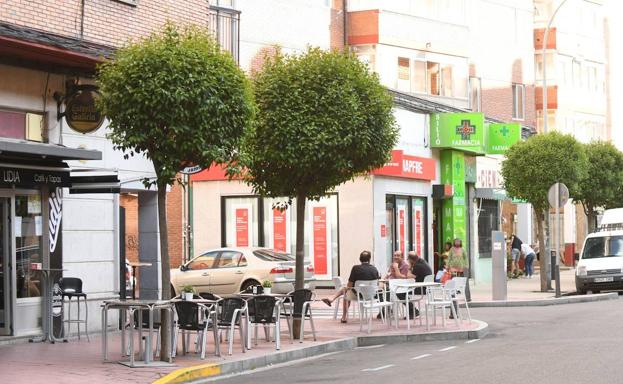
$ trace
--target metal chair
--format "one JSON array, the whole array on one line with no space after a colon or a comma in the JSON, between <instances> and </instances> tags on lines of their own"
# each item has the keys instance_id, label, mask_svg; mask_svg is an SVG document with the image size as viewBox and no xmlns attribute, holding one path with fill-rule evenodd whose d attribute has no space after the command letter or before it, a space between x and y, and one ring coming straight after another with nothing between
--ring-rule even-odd
<instances>
[{"instance_id":1,"label":"metal chair","mask_svg":"<svg viewBox=\"0 0 623 384\"><path fill-rule=\"evenodd\" d=\"M274 327L274 340L276 344L276 349L280 351L281 345L281 333L280 328L281 308L278 304L278 300L273 296L268 296L260 295L252 298L247 301L248 309L248 321L247 334L250 339L250 328L254 327L254 335L255 345L257 345L258 335L258 328L263 327L266 333L267 342L269 340L269 328Z\"/></svg>"},{"instance_id":2,"label":"metal chair","mask_svg":"<svg viewBox=\"0 0 623 384\"><path fill-rule=\"evenodd\" d=\"M216 305L216 320L217 342L220 343L220 336L219 334L221 330L228 330L228 338L229 346L228 351L229 355L232 355L233 351L234 332L237 327L239 329L242 349L243 353L246 352L246 340L242 318L248 316L248 310L247 302L241 298L225 298L218 301Z\"/></svg>"},{"instance_id":3,"label":"metal chair","mask_svg":"<svg viewBox=\"0 0 623 384\"><path fill-rule=\"evenodd\" d=\"M78 339L80 339L80 324L84 324L85 331L88 341L90 341L88 333L88 309L87 294L82 291L82 281L80 278L70 277L63 277L59 279L59 286L61 290L62 301L64 302L65 298L68 298L68 318L62 322L67 324L67 334L69 335L71 331L71 324L74 323L77 325L77 329ZM71 302L74 297L76 298L78 314L77 315L77 319L71 319ZM80 300L82 297L85 309L85 319L80 319ZM63 327L63 334L64 332L64 325Z\"/></svg>"},{"instance_id":4,"label":"metal chair","mask_svg":"<svg viewBox=\"0 0 623 384\"><path fill-rule=\"evenodd\" d=\"M205 352L207 333L211 326L214 331L215 354L220 357L220 346L217 340L216 330L213 319L211 315L211 308L202 304L190 301L175 302L175 307L176 319L174 323L173 356L176 356L177 348L178 333L182 331L183 349L183 354L187 354L187 332L192 331L197 332L197 344L201 351L201 359L205 359Z\"/></svg>"},{"instance_id":5,"label":"metal chair","mask_svg":"<svg viewBox=\"0 0 623 384\"><path fill-rule=\"evenodd\" d=\"M315 299L315 295L310 289L299 289L289 293L287 298L284 301L283 307L284 311L283 316L289 319L289 323L295 319L301 319L301 323L299 337L299 342L302 343L304 339L304 332L305 320L309 320L310 322L313 338L316 342L316 335L311 304L312 304ZM293 332L293 325L290 329L291 343L294 337Z\"/></svg>"},{"instance_id":6,"label":"metal chair","mask_svg":"<svg viewBox=\"0 0 623 384\"><path fill-rule=\"evenodd\" d=\"M455 309L461 321L463 320L460 309L461 302L463 302L465 306L469 322L472 322L471 315L467 299L465 293L467 282L467 277L455 277L449 281L454 281L454 289L451 293L455 304ZM449 282L446 285L446 289L449 289L447 285ZM449 286L452 287L452 285Z\"/></svg>"},{"instance_id":7,"label":"metal chair","mask_svg":"<svg viewBox=\"0 0 623 384\"><path fill-rule=\"evenodd\" d=\"M339 309L342 302L342 301L347 300L346 295L342 295L338 297L337 297L334 303L334 314L332 318L337 319ZM334 276L333 281L336 291L340 291L341 290L346 286L340 277L335 277ZM356 317L356 310L357 306L353 305L351 307L353 311L352 317Z\"/></svg>"},{"instance_id":8,"label":"metal chair","mask_svg":"<svg viewBox=\"0 0 623 384\"><path fill-rule=\"evenodd\" d=\"M421 308L421 302L423 299L423 295L416 293L416 289L403 286L401 284L413 283L413 279L389 279L390 296L390 300L394 305L394 316L397 329L400 317L399 311L405 304L406 308L407 328L410 329L411 318L410 314L411 312L411 308L417 308L418 313ZM420 325L422 325L422 319L420 315ZM414 311L414 318L416 316ZM403 298L399 297L403 295Z\"/></svg>"},{"instance_id":9,"label":"metal chair","mask_svg":"<svg viewBox=\"0 0 623 384\"><path fill-rule=\"evenodd\" d=\"M429 309L432 309L434 325L436 325L436 310L441 307L442 311L442 326L446 327L446 307L449 307L452 314L455 320L457 327L461 327L458 321L458 317L455 310L451 294L451 290L443 287L429 287L426 291L426 321L427 331L430 330L429 315ZM448 288L455 289L452 285Z\"/></svg>"}]
</instances>

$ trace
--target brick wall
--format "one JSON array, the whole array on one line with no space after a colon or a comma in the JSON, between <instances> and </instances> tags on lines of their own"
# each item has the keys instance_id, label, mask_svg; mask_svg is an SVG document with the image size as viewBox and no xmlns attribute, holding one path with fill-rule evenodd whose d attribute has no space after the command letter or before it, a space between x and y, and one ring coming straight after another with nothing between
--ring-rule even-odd
<instances>
[{"instance_id":1,"label":"brick wall","mask_svg":"<svg viewBox=\"0 0 623 384\"><path fill-rule=\"evenodd\" d=\"M123 44L129 39L148 35L152 31L160 28L168 19L174 23L208 25L208 0L138 0L136 6L129 5L123 2L114 0L85 0L83 31L83 38L88 41L115 46L119 46ZM80 37L81 23L81 0L1 0L0 5L0 20L6 22L38 29L76 38Z\"/></svg>"},{"instance_id":2,"label":"brick wall","mask_svg":"<svg viewBox=\"0 0 623 384\"><path fill-rule=\"evenodd\" d=\"M344 4L345 0L332 0L331 14L330 29L330 45L331 49L336 49L340 50L344 48L345 19L345 15Z\"/></svg>"}]
</instances>

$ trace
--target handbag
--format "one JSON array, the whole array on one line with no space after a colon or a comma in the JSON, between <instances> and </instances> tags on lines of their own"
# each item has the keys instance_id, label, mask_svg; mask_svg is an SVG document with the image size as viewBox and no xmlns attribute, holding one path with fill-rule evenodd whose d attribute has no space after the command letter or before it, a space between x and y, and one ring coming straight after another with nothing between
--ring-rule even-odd
<instances>
[{"instance_id":1,"label":"handbag","mask_svg":"<svg viewBox=\"0 0 623 384\"><path fill-rule=\"evenodd\" d=\"M445 271L444 274L440 280L441 284L444 284L448 281L452 279L452 275L449 271Z\"/></svg>"}]
</instances>

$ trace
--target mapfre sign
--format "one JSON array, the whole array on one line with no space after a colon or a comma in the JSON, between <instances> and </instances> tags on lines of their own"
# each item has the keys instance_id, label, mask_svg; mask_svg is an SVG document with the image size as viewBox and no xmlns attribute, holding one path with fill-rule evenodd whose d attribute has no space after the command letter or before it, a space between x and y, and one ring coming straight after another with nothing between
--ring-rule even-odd
<instances>
[{"instance_id":1,"label":"mapfre sign","mask_svg":"<svg viewBox=\"0 0 623 384\"><path fill-rule=\"evenodd\" d=\"M374 175L389 176L414 179L429 180L434 180L436 177L436 165L434 159L414 156L404 154L402 150L394 150L392 153L392 159L382 167L371 172Z\"/></svg>"}]
</instances>

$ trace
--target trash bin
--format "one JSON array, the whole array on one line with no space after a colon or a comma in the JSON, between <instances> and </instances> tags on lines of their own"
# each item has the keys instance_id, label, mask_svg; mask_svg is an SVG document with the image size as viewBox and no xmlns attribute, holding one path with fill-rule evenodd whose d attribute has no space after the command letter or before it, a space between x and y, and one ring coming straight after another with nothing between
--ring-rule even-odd
<instances>
[{"instance_id":1,"label":"trash bin","mask_svg":"<svg viewBox=\"0 0 623 384\"><path fill-rule=\"evenodd\" d=\"M555 280L555 273L556 267L555 269L556 263L556 251L552 249L551 254L550 266L549 273L550 271L551 280Z\"/></svg>"}]
</instances>

